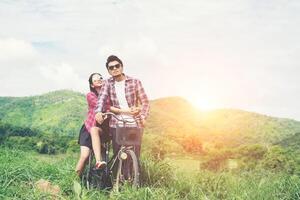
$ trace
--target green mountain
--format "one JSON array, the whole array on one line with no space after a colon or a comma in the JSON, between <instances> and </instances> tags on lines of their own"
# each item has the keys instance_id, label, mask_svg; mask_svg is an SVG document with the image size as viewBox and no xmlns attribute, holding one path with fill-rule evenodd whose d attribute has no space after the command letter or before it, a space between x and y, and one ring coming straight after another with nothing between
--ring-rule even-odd
<instances>
[{"instance_id":1,"label":"green mountain","mask_svg":"<svg viewBox=\"0 0 300 200\"><path fill-rule=\"evenodd\" d=\"M300 132L297 133L279 142L278 145L280 145L286 148L288 148L296 152L300 153Z\"/></svg>"},{"instance_id":2,"label":"green mountain","mask_svg":"<svg viewBox=\"0 0 300 200\"><path fill-rule=\"evenodd\" d=\"M27 127L40 130L41 131L50 134L77 135L81 124L85 116L86 110L86 103L84 95L80 93L66 90L60 90L37 96L23 97L0 97L0 123L12 125L20 127Z\"/></svg>"},{"instance_id":3,"label":"green mountain","mask_svg":"<svg viewBox=\"0 0 300 200\"><path fill-rule=\"evenodd\" d=\"M241 110L233 109L219 109L207 112L201 112L195 108L184 99L179 97L169 97L155 100L151 102L151 113L148 122L147 128L154 133L165 134L171 137L183 137L187 135L197 135L205 142L223 143L229 145L254 143L269 144L275 143L293 135L300 130L300 122L290 119L278 118Z\"/></svg>"},{"instance_id":4,"label":"green mountain","mask_svg":"<svg viewBox=\"0 0 300 200\"><path fill-rule=\"evenodd\" d=\"M173 139L179 140L191 136L195 136L206 142L222 143L228 145L232 145L252 143L257 143L268 144L275 143L292 136L296 133L300 131L300 122L294 120L288 119L277 118L246 111L231 109L220 109L208 112L201 112L193 107L189 102L182 98L178 97L169 97L154 100L150 102L151 110L147 123L146 132L159 135L163 135ZM80 127L85 117L87 110L86 100L84 95L80 93L67 90L61 90L37 96L25 97L0 97L0 123L21 127L26 127L38 130L44 133L73 136L77 136Z\"/></svg>"},{"instance_id":5,"label":"green mountain","mask_svg":"<svg viewBox=\"0 0 300 200\"><path fill-rule=\"evenodd\" d=\"M215 135L224 139L231 140L238 139L240 143L267 143L265 144L275 143L281 140L294 134L300 130L300 122L294 120L281 118L277 118L246 111L230 109L221 109L210 112L200 118L199 122L213 131Z\"/></svg>"}]
</instances>

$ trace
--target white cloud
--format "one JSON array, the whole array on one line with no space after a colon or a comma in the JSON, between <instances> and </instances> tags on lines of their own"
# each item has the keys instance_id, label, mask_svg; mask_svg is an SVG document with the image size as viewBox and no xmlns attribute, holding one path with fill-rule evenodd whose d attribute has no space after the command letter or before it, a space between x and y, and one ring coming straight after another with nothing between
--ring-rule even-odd
<instances>
[{"instance_id":1,"label":"white cloud","mask_svg":"<svg viewBox=\"0 0 300 200\"><path fill-rule=\"evenodd\" d=\"M137 66L133 68L138 69L140 66L139 62L143 62L143 64L148 64L146 63L152 62L159 61L161 65L164 61L162 54L159 50L159 45L150 37L140 35L135 38L121 42L113 42L104 44L99 48L98 53L99 57L103 58L104 60L110 55L116 55L121 57L119 58L123 58L127 60L130 64L134 66L135 62Z\"/></svg>"},{"instance_id":2,"label":"white cloud","mask_svg":"<svg viewBox=\"0 0 300 200\"><path fill-rule=\"evenodd\" d=\"M38 53L31 44L30 42L13 38L0 38L0 62L12 62L19 61L17 62L31 61L38 58Z\"/></svg>"},{"instance_id":3,"label":"white cloud","mask_svg":"<svg viewBox=\"0 0 300 200\"><path fill-rule=\"evenodd\" d=\"M66 63L61 63L57 65L50 65L39 67L39 70L41 74L45 79L45 81L49 83L53 89L63 89L61 88L71 89L77 91L81 91L86 87L85 80L81 79L78 73L75 72L75 67L70 65Z\"/></svg>"}]
</instances>

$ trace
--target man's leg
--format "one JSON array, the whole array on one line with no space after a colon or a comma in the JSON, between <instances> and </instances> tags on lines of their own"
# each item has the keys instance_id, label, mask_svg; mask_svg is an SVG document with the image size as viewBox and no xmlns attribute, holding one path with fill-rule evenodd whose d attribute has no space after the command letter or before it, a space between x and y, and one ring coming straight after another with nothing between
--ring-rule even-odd
<instances>
[{"instance_id":1,"label":"man's leg","mask_svg":"<svg viewBox=\"0 0 300 200\"><path fill-rule=\"evenodd\" d=\"M138 161L139 161L140 156L141 146L143 134L143 129L141 129L140 136L140 144L139 145L135 145L135 153L137 157Z\"/></svg>"},{"instance_id":2,"label":"man's leg","mask_svg":"<svg viewBox=\"0 0 300 200\"><path fill-rule=\"evenodd\" d=\"M114 155L119 151L120 147L121 146L117 144L116 141L116 128L110 128L110 132L112 136L112 142Z\"/></svg>"}]
</instances>

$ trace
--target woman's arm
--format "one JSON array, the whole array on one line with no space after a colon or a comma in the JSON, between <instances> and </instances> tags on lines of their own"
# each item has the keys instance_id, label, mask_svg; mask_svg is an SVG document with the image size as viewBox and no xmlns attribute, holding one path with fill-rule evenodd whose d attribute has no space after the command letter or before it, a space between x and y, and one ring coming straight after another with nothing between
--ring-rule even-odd
<instances>
[{"instance_id":1,"label":"woman's arm","mask_svg":"<svg viewBox=\"0 0 300 200\"><path fill-rule=\"evenodd\" d=\"M97 105L98 98L97 97L95 93L91 92L89 92L86 96L87 101L89 108L94 109Z\"/></svg>"}]
</instances>

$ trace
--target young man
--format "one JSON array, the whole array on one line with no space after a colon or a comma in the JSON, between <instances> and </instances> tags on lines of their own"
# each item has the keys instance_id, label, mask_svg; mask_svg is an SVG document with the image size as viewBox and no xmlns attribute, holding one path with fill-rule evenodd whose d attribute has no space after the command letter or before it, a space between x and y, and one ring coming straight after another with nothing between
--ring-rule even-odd
<instances>
[{"instance_id":1,"label":"young man","mask_svg":"<svg viewBox=\"0 0 300 200\"><path fill-rule=\"evenodd\" d=\"M101 124L103 120L101 111L105 105L106 98L110 98L111 106L118 108L119 114L121 118L126 119L131 121L135 120L136 124L131 126L137 126L143 128L145 124L146 119L149 113L149 101L140 80L133 78L128 76L123 73L123 62L116 56L112 55L107 58L106 67L109 73L112 77L105 81L104 85L99 92L97 109L96 110L96 120ZM119 150L119 146L115 143L116 128L118 121L112 117L110 121L110 130L113 137L113 147L115 153ZM138 158L140 154L140 145L136 147L136 152ZM114 112L118 112L115 109Z\"/></svg>"}]
</instances>

